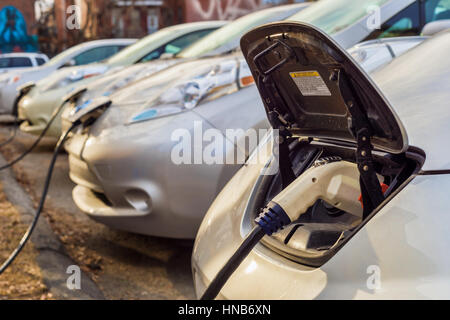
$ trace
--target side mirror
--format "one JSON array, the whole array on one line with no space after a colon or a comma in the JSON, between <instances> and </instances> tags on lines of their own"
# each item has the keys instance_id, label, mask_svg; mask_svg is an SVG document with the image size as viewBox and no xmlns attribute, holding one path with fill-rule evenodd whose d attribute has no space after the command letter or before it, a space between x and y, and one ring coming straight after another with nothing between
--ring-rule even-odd
<instances>
[{"instance_id":1,"label":"side mirror","mask_svg":"<svg viewBox=\"0 0 450 320\"><path fill-rule=\"evenodd\" d=\"M72 59L68 61L59 68L72 67L76 65L76 61L73 59Z\"/></svg>"},{"instance_id":2,"label":"side mirror","mask_svg":"<svg viewBox=\"0 0 450 320\"><path fill-rule=\"evenodd\" d=\"M450 19L447 19L443 20L439 20L431 22L425 25L422 31L421 35L424 36L432 36L440 32L445 30L450 29Z\"/></svg>"}]
</instances>

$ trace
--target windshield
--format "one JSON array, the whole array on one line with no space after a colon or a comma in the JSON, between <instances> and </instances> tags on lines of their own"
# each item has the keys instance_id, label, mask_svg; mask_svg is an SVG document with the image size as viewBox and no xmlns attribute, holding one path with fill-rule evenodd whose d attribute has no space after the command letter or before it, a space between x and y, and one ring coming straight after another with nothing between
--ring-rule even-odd
<instances>
[{"instance_id":1,"label":"windshield","mask_svg":"<svg viewBox=\"0 0 450 320\"><path fill-rule=\"evenodd\" d=\"M390 0L322 0L308 8L286 19L290 21L306 22L318 27L327 33L334 34L342 30L358 21L370 13L370 9L375 6L381 6Z\"/></svg>"},{"instance_id":2,"label":"windshield","mask_svg":"<svg viewBox=\"0 0 450 320\"><path fill-rule=\"evenodd\" d=\"M62 63L66 58L71 56L80 50L80 48L85 44L80 44L75 46L74 46L62 52L51 59L46 63L45 62L46 67L48 65L56 65Z\"/></svg>"},{"instance_id":3,"label":"windshield","mask_svg":"<svg viewBox=\"0 0 450 320\"><path fill-rule=\"evenodd\" d=\"M148 53L148 46L157 47L159 46L158 43L165 43L168 36L173 32L173 28L165 28L145 37L133 44L127 47L121 51L110 58L107 62L111 64L125 64L129 61L135 62L140 59Z\"/></svg>"},{"instance_id":4,"label":"windshield","mask_svg":"<svg viewBox=\"0 0 450 320\"><path fill-rule=\"evenodd\" d=\"M264 10L244 16L225 26L211 33L207 36L196 42L178 54L177 57L182 58L194 58L199 57L220 47L236 38L240 37L247 31L257 26L268 22L270 18L287 10L281 7L277 10L272 9Z\"/></svg>"}]
</instances>

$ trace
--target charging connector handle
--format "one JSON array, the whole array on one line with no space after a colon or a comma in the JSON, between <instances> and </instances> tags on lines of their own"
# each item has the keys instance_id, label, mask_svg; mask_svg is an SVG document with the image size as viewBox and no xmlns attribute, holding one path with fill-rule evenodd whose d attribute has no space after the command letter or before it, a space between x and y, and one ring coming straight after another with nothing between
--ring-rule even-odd
<instances>
[{"instance_id":1,"label":"charging connector handle","mask_svg":"<svg viewBox=\"0 0 450 320\"><path fill-rule=\"evenodd\" d=\"M314 167L309 169L275 197L264 210L260 216L256 219L256 223L265 231L267 235L271 235L290 223L295 221L320 199L337 208L356 216L362 217L362 209L359 201L359 197L361 193L360 184L360 175L356 164L345 161L340 161Z\"/></svg>"}]
</instances>

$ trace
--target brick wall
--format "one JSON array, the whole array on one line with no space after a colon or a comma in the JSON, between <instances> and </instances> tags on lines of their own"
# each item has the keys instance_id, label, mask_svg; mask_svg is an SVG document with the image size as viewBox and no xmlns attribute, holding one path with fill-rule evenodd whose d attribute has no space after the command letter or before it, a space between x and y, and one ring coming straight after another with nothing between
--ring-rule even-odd
<instances>
[{"instance_id":1,"label":"brick wall","mask_svg":"<svg viewBox=\"0 0 450 320\"><path fill-rule=\"evenodd\" d=\"M0 0L0 53L19 52L25 51L28 52L34 52L38 50L37 26L35 19L34 1L28 0Z\"/></svg>"},{"instance_id":2,"label":"brick wall","mask_svg":"<svg viewBox=\"0 0 450 320\"><path fill-rule=\"evenodd\" d=\"M35 12L33 2L32 0L0 0L0 10L4 8L6 6L12 6L19 10L24 16L25 19L27 24L27 30L29 34L34 34L35 32L34 28L35 22Z\"/></svg>"},{"instance_id":3,"label":"brick wall","mask_svg":"<svg viewBox=\"0 0 450 320\"><path fill-rule=\"evenodd\" d=\"M295 2L292 0L216 0L185 0L186 4L185 18L186 22L200 21L205 20L233 20L239 17L268 6Z\"/></svg>"}]
</instances>

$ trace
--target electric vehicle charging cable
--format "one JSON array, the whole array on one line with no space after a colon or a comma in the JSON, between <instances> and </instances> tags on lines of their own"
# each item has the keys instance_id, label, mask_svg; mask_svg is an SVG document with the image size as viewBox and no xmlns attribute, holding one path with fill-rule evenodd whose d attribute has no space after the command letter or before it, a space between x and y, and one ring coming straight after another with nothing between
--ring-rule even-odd
<instances>
[{"instance_id":1,"label":"electric vehicle charging cable","mask_svg":"<svg viewBox=\"0 0 450 320\"><path fill-rule=\"evenodd\" d=\"M101 116L106 109L111 105L111 101L103 96L98 102L91 105L91 106L75 110L70 117L71 127L62 134L55 148L47 174L40 202L32 222L17 247L0 267L0 275L6 270L17 257L30 238L36 226L41 213L43 209L48 192L53 172L57 157L70 133L77 127L81 125L85 127L93 124L97 118ZM40 136L43 137L51 124L62 109L64 103L55 111L49 123L44 131ZM37 145L38 141L37 142L33 145ZM16 163L21 160L17 160Z\"/></svg>"},{"instance_id":2,"label":"electric vehicle charging cable","mask_svg":"<svg viewBox=\"0 0 450 320\"><path fill-rule=\"evenodd\" d=\"M4 142L0 143L0 148L5 146L14 141L14 140L17 135L18 127L18 120L17 116L15 116L14 121L14 126L11 134L10 135Z\"/></svg>"},{"instance_id":3,"label":"electric vehicle charging cable","mask_svg":"<svg viewBox=\"0 0 450 320\"><path fill-rule=\"evenodd\" d=\"M0 275L6 270L17 257L24 247L28 241L37 224L38 220L43 209L49 188L53 172L57 157L63 146L65 141L70 133L78 124L74 123L61 137L56 146L51 161L46 178L40 202L32 222L26 232L23 236L19 244L16 249L12 252L5 262L1 265L0 270Z\"/></svg>"},{"instance_id":4,"label":"electric vehicle charging cable","mask_svg":"<svg viewBox=\"0 0 450 320\"><path fill-rule=\"evenodd\" d=\"M301 175L270 202L255 221L256 225L242 243L238 249L218 273L202 296L200 300L210 300L215 299L230 277L261 239L266 235L270 236L284 227L295 221L320 199L342 210L357 215L362 215L362 209L359 199L361 192L358 168L356 164L345 161L340 161L311 167Z\"/></svg>"},{"instance_id":5,"label":"electric vehicle charging cable","mask_svg":"<svg viewBox=\"0 0 450 320\"><path fill-rule=\"evenodd\" d=\"M207 289L202 296L200 300L211 300L215 299L223 287L231 276L236 270L251 251L256 245L266 234L264 230L258 225L247 235L247 236L237 250L224 266L218 273Z\"/></svg>"},{"instance_id":6,"label":"electric vehicle charging cable","mask_svg":"<svg viewBox=\"0 0 450 320\"><path fill-rule=\"evenodd\" d=\"M23 152L20 156L6 164L0 167L0 171L11 167L19 162L23 159L37 147L37 146L44 137L48 131L50 127L55 120L58 115L62 110L65 104L66 103L63 103L54 111L48 123L44 129L39 136L29 148ZM12 140L8 142L9 143L10 142L15 138L9 138ZM7 143L3 143L6 145ZM0 145L0 147L2 146L4 145ZM16 130L17 132L17 127Z\"/></svg>"}]
</instances>

